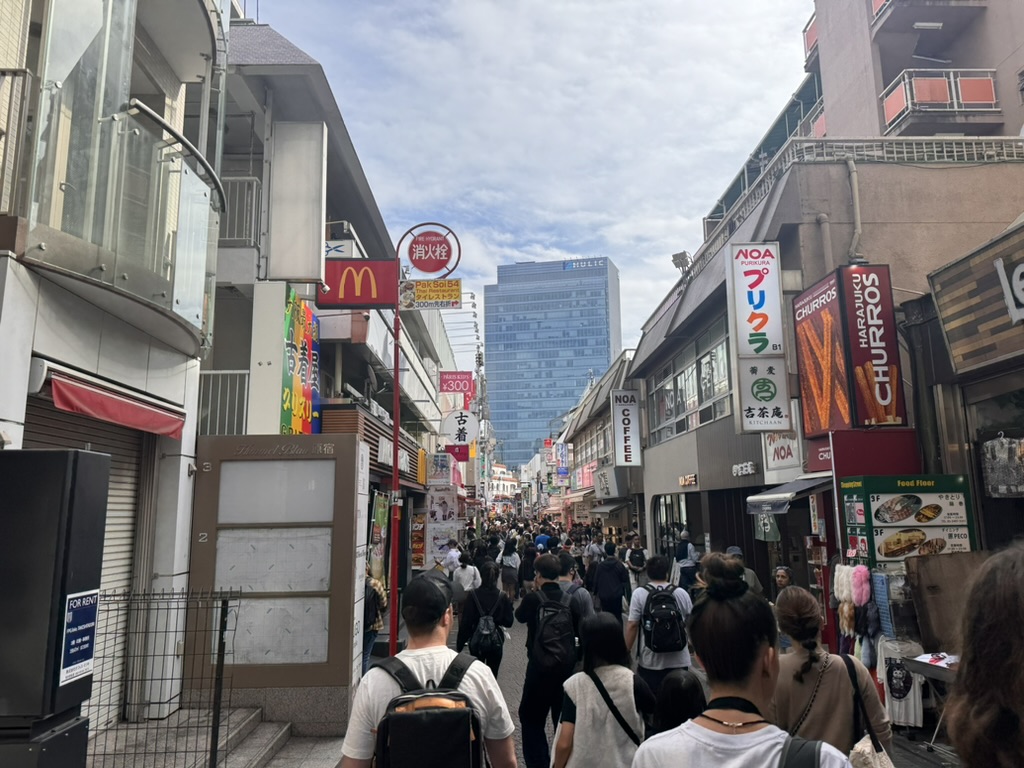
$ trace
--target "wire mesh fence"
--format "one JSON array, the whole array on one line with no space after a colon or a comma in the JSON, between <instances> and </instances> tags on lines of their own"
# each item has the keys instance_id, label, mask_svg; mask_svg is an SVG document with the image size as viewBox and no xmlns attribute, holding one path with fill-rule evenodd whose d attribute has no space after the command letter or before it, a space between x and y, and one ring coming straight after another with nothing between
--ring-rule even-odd
<instances>
[{"instance_id":1,"label":"wire mesh fence","mask_svg":"<svg viewBox=\"0 0 1024 768\"><path fill-rule=\"evenodd\" d=\"M90 736L87 765L91 768L213 768L222 763L227 744L237 720L230 719L231 662L234 633L232 617L236 614L238 594L233 592L178 592L152 593L100 593L92 694L81 713L89 718Z\"/></svg>"}]
</instances>

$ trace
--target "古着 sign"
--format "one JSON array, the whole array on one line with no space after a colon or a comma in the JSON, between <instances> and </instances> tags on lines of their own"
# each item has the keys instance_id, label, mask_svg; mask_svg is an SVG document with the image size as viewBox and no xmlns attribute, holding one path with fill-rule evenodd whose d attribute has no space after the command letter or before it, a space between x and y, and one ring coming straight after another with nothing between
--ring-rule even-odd
<instances>
[{"instance_id":1,"label":"\u53e4\u7740 sign","mask_svg":"<svg viewBox=\"0 0 1024 768\"><path fill-rule=\"evenodd\" d=\"M477 439L479 432L479 422L476 415L468 411L459 409L451 412L444 416L441 423L441 434L448 439L450 444L458 446L467 446L467 450L470 443Z\"/></svg>"},{"instance_id":2,"label":"\u53e4\u7740 sign","mask_svg":"<svg viewBox=\"0 0 1024 768\"><path fill-rule=\"evenodd\" d=\"M611 401L613 436L616 466L641 466L642 462L640 444L639 395L635 390L613 390L610 395Z\"/></svg>"},{"instance_id":3,"label":"\u53e4\u7740 sign","mask_svg":"<svg viewBox=\"0 0 1024 768\"><path fill-rule=\"evenodd\" d=\"M739 381L735 389L737 400L737 424L741 432L787 431L791 428L782 313L781 268L778 243L735 244L731 248L729 301L733 321L732 348Z\"/></svg>"}]
</instances>

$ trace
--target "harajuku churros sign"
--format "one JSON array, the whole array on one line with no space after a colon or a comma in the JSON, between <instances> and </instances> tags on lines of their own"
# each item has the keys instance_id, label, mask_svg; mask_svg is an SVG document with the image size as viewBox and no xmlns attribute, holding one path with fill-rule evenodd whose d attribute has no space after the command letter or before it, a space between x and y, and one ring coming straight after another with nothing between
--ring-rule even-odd
<instances>
[{"instance_id":1,"label":"harajuku churros sign","mask_svg":"<svg viewBox=\"0 0 1024 768\"><path fill-rule=\"evenodd\" d=\"M817 437L830 431L854 427L888 425L897 426L906 424L905 402L899 376L899 351L888 267L880 265L841 268L798 296L793 302L804 431L805 437Z\"/></svg>"}]
</instances>

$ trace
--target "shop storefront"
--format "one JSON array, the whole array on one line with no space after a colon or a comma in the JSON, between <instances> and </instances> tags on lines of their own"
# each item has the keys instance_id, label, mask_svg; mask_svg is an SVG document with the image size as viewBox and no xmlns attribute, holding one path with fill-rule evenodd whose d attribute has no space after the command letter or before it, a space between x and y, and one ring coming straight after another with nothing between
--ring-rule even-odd
<instances>
[{"instance_id":1,"label":"shop storefront","mask_svg":"<svg viewBox=\"0 0 1024 768\"><path fill-rule=\"evenodd\" d=\"M1024 324L1024 224L1018 225L961 259L929 275L938 328L945 343L949 366L930 366L923 383L935 405L937 437L946 473L965 473L971 478L981 543L988 548L995 548L1024 533Z\"/></svg>"}]
</instances>

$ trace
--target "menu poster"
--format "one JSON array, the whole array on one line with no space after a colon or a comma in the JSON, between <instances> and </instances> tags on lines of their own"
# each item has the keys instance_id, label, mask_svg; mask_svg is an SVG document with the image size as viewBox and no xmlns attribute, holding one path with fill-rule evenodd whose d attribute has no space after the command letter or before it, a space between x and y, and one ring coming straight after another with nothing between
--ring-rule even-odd
<instances>
[{"instance_id":1,"label":"menu poster","mask_svg":"<svg viewBox=\"0 0 1024 768\"><path fill-rule=\"evenodd\" d=\"M423 511L418 511L413 513L412 519L411 542L411 567L415 569L421 569L425 568L426 560L426 539L427 513Z\"/></svg>"}]
</instances>

